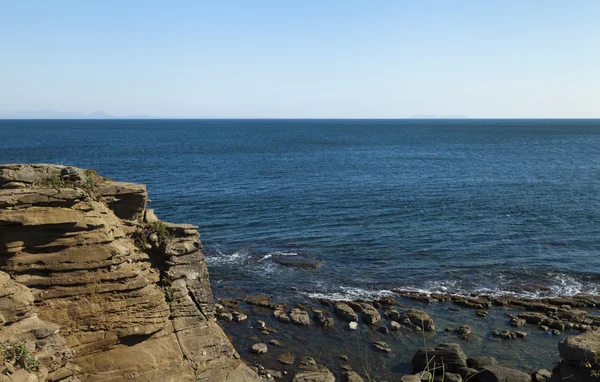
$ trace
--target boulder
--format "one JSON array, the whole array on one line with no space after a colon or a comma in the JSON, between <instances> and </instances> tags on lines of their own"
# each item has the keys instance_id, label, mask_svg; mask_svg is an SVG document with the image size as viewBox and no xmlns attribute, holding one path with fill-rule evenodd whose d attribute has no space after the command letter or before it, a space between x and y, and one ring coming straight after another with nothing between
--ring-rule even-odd
<instances>
[{"instance_id":1,"label":"boulder","mask_svg":"<svg viewBox=\"0 0 600 382\"><path fill-rule=\"evenodd\" d=\"M364 382L364 380L359 374L354 371L350 370L348 370L345 374L345 380L348 382Z\"/></svg>"},{"instance_id":2,"label":"boulder","mask_svg":"<svg viewBox=\"0 0 600 382\"><path fill-rule=\"evenodd\" d=\"M391 353L392 351L392 350L385 342L381 341L374 341L372 344L374 348L380 351L387 353Z\"/></svg>"},{"instance_id":3,"label":"boulder","mask_svg":"<svg viewBox=\"0 0 600 382\"><path fill-rule=\"evenodd\" d=\"M461 369L467 367L467 358L460 345L455 343L443 343L434 348L420 348L412 359L413 373L420 372L426 369L429 363L429 368L440 366L443 364L446 372L456 373L460 373Z\"/></svg>"},{"instance_id":4,"label":"boulder","mask_svg":"<svg viewBox=\"0 0 600 382\"><path fill-rule=\"evenodd\" d=\"M267 308L271 309L275 309L276 305L272 302L270 297L263 295L252 295L254 296L249 296L246 300L247 303L251 305Z\"/></svg>"},{"instance_id":5,"label":"boulder","mask_svg":"<svg viewBox=\"0 0 600 382\"><path fill-rule=\"evenodd\" d=\"M268 349L267 345L264 343L256 343L251 346L252 353L258 354L262 354L267 353Z\"/></svg>"},{"instance_id":6,"label":"boulder","mask_svg":"<svg viewBox=\"0 0 600 382\"><path fill-rule=\"evenodd\" d=\"M336 314L346 321L358 321L358 317L354 310L347 304L342 302L337 302L334 307Z\"/></svg>"},{"instance_id":7,"label":"boulder","mask_svg":"<svg viewBox=\"0 0 600 382\"><path fill-rule=\"evenodd\" d=\"M293 377L292 382L335 382L335 378L333 374L326 367L322 366L318 366L316 367L304 370L300 369Z\"/></svg>"},{"instance_id":8,"label":"boulder","mask_svg":"<svg viewBox=\"0 0 600 382\"><path fill-rule=\"evenodd\" d=\"M474 380L478 382L532 382L532 377L528 374L521 371L499 366L487 366L474 376Z\"/></svg>"},{"instance_id":9,"label":"boulder","mask_svg":"<svg viewBox=\"0 0 600 382\"><path fill-rule=\"evenodd\" d=\"M569 336L558 344L558 348L560 357L567 361L576 362L586 362L595 363L599 361L600 347L600 330L589 331L577 336Z\"/></svg>"},{"instance_id":10,"label":"boulder","mask_svg":"<svg viewBox=\"0 0 600 382\"><path fill-rule=\"evenodd\" d=\"M518 314L518 317L525 320L527 323L535 325L539 325L546 321L548 317L545 314L537 312L523 312Z\"/></svg>"},{"instance_id":11,"label":"boulder","mask_svg":"<svg viewBox=\"0 0 600 382\"><path fill-rule=\"evenodd\" d=\"M421 310L415 309L409 309L403 312L403 322L411 326L420 328L425 331L435 331L435 325L433 319L425 312Z\"/></svg>"},{"instance_id":12,"label":"boulder","mask_svg":"<svg viewBox=\"0 0 600 382\"><path fill-rule=\"evenodd\" d=\"M467 367L475 369L480 370L488 366L494 366L498 365L498 364L497 360L493 357L480 356L478 357L472 357L467 359Z\"/></svg>"},{"instance_id":13,"label":"boulder","mask_svg":"<svg viewBox=\"0 0 600 382\"><path fill-rule=\"evenodd\" d=\"M368 306L364 306L362 314L363 314L363 320L368 324L374 324L378 323L381 319L381 316L378 310L372 306L370 305L366 305Z\"/></svg>"},{"instance_id":14,"label":"boulder","mask_svg":"<svg viewBox=\"0 0 600 382\"><path fill-rule=\"evenodd\" d=\"M310 318L307 312L301 309L296 308L291 311L289 316L292 322L292 323L303 326L309 326L310 324Z\"/></svg>"},{"instance_id":15,"label":"boulder","mask_svg":"<svg viewBox=\"0 0 600 382\"><path fill-rule=\"evenodd\" d=\"M293 364L295 360L295 356L292 354L288 352L287 352L280 354L280 356L278 358L279 362L283 363L284 364L291 365Z\"/></svg>"},{"instance_id":16,"label":"boulder","mask_svg":"<svg viewBox=\"0 0 600 382\"><path fill-rule=\"evenodd\" d=\"M421 382L421 375L405 375L400 378L400 382Z\"/></svg>"},{"instance_id":17,"label":"boulder","mask_svg":"<svg viewBox=\"0 0 600 382\"><path fill-rule=\"evenodd\" d=\"M283 309L284 308L276 308L273 312L275 318L280 321L283 322L290 322L291 320L289 316L287 314Z\"/></svg>"},{"instance_id":18,"label":"boulder","mask_svg":"<svg viewBox=\"0 0 600 382\"><path fill-rule=\"evenodd\" d=\"M532 374L533 382L544 382L548 381L552 377L552 373L549 371L545 369L541 369Z\"/></svg>"}]
</instances>

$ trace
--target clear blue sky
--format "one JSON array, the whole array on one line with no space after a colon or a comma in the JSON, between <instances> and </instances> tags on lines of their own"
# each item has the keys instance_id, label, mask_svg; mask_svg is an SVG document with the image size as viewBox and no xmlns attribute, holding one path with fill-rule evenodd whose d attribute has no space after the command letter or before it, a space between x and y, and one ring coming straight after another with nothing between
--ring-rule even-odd
<instances>
[{"instance_id":1,"label":"clear blue sky","mask_svg":"<svg viewBox=\"0 0 600 382\"><path fill-rule=\"evenodd\" d=\"M600 117L600 0L530 1L352 1L159 1L0 1L0 113L45 109L87 113L99 110L116 115L144 114L162 117L219 117L346 118L398 118L422 114L463 115L470 117Z\"/></svg>"}]
</instances>

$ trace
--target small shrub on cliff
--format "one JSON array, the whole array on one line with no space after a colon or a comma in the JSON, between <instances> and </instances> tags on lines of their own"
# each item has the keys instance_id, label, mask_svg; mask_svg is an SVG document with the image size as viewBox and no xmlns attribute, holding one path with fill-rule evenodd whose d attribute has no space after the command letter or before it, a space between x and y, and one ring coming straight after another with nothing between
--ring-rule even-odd
<instances>
[{"instance_id":1,"label":"small shrub on cliff","mask_svg":"<svg viewBox=\"0 0 600 382\"><path fill-rule=\"evenodd\" d=\"M172 281L169 277L165 276L163 276L160 281L159 285L163 290L165 294L165 298L167 302L170 305L173 300Z\"/></svg>"},{"instance_id":2,"label":"small shrub on cliff","mask_svg":"<svg viewBox=\"0 0 600 382\"><path fill-rule=\"evenodd\" d=\"M25 370L29 372L38 370L38 363L36 358L31 354L29 352L26 347L23 343L17 343L11 344L8 342L0 341L0 356L3 357L5 362L13 362Z\"/></svg>"},{"instance_id":3,"label":"small shrub on cliff","mask_svg":"<svg viewBox=\"0 0 600 382\"><path fill-rule=\"evenodd\" d=\"M84 176L84 181L85 187L89 190L94 190L99 183L104 180L106 180L107 179L103 177L99 175L98 175L96 171L92 169L86 169L84 172L85 178Z\"/></svg>"},{"instance_id":4,"label":"small shrub on cliff","mask_svg":"<svg viewBox=\"0 0 600 382\"><path fill-rule=\"evenodd\" d=\"M134 244L142 251L146 251L148 243L159 249L164 249L171 238L171 235L166 224L161 221L157 221L146 225L139 231L133 235Z\"/></svg>"},{"instance_id":5,"label":"small shrub on cliff","mask_svg":"<svg viewBox=\"0 0 600 382\"><path fill-rule=\"evenodd\" d=\"M164 222L160 221L155 221L157 222L150 223L149 225L153 232L154 233L158 236L158 241L161 246L166 245L169 240L171 239L171 235L166 224Z\"/></svg>"},{"instance_id":6,"label":"small shrub on cliff","mask_svg":"<svg viewBox=\"0 0 600 382\"><path fill-rule=\"evenodd\" d=\"M47 188L63 188L67 186L67 183L63 180L59 174L56 174L49 177L42 179L37 186Z\"/></svg>"}]
</instances>

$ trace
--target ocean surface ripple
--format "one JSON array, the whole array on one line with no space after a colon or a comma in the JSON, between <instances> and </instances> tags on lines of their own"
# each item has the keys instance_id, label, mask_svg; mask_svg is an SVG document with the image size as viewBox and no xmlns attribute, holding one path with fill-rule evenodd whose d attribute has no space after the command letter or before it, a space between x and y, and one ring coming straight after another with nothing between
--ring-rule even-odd
<instances>
[{"instance_id":1,"label":"ocean surface ripple","mask_svg":"<svg viewBox=\"0 0 600 382\"><path fill-rule=\"evenodd\" d=\"M45 162L92 168L113 179L146 183L158 216L164 220L197 224L202 235L214 288L231 288L277 294L293 285L310 297L328 296L343 299L384 295L394 288L455 293L479 292L537 297L597 293L600 270L600 120L156 120L16 121L0 121L0 163ZM324 261L317 269L285 266L274 261L272 256L301 255Z\"/></svg>"}]
</instances>

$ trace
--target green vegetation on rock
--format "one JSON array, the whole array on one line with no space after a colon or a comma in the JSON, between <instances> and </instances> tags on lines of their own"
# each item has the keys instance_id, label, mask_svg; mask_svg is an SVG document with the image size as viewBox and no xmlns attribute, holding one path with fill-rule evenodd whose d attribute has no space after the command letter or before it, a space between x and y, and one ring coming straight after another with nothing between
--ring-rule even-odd
<instances>
[{"instance_id":1,"label":"green vegetation on rock","mask_svg":"<svg viewBox=\"0 0 600 382\"><path fill-rule=\"evenodd\" d=\"M5 362L13 363L19 366L23 369L29 372L38 370L38 364L37 360L29 351L26 347L24 343L11 343L4 341L0 341L0 361Z\"/></svg>"}]
</instances>

